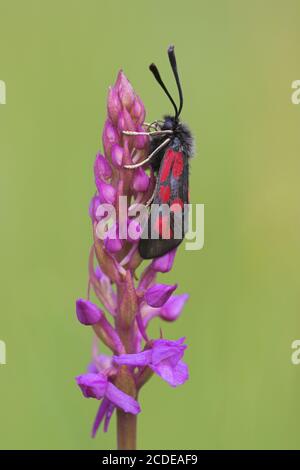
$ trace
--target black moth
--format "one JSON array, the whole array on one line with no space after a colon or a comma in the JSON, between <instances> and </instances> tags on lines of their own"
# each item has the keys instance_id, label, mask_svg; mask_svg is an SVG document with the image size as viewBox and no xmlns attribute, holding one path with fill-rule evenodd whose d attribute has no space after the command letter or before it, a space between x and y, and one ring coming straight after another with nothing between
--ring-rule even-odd
<instances>
[{"instance_id":1,"label":"black moth","mask_svg":"<svg viewBox=\"0 0 300 470\"><path fill-rule=\"evenodd\" d=\"M163 121L156 121L150 124L146 134L150 136L150 155L143 161L133 165L127 165L126 168L132 169L149 163L157 175L156 187L153 195L148 203L150 210L147 222L143 228L142 236L138 247L141 258L150 259L162 256L178 246L182 241L187 230L187 212L183 206L189 202L188 188L189 168L189 159L192 153L193 143L193 138L187 126L181 123L179 118L183 105L183 96L177 68L174 47L170 46L168 50L169 59L176 82L179 95L179 109L161 78L158 69L155 64L151 64L149 68L171 102L175 111L175 116L165 116ZM128 135L136 135L136 132L124 131Z\"/></svg>"}]
</instances>

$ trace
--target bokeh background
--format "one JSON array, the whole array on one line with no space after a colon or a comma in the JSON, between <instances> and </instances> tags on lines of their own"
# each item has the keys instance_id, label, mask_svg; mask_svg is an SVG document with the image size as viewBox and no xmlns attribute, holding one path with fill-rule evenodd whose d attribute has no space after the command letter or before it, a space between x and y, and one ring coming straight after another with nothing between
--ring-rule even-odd
<instances>
[{"instance_id":1,"label":"bokeh background","mask_svg":"<svg viewBox=\"0 0 300 470\"><path fill-rule=\"evenodd\" d=\"M101 146L102 126L105 118L107 90L121 66L146 104L148 119L160 118L171 107L148 71L148 64L155 60L174 94L175 89L166 54L167 45L175 43L185 95L183 119L188 122L195 136L198 149L191 168L191 195L193 203L205 203L205 248L196 252L180 250L172 273L164 278L165 282L179 282L179 292L189 292L190 300L179 323L163 325L165 336L175 339L186 334L189 348L185 357L190 367L190 382L175 391L156 377L144 388L141 397L142 413L139 418L139 447L146 449L300 448L300 366L291 365L291 342L300 338L299 233L300 107L291 103L291 82L300 78L299 45L299 0L280 0L195 0L164 2L77 0L0 0L0 79L7 83L7 105L0 105L0 189L1 223L0 243L1 291L0 338L7 344L7 365L0 365L0 449L107 449L115 447L115 420L107 435L100 433L94 441L88 436L97 406L96 401L83 399L74 382L74 376L84 371L90 356L91 330L78 325L74 311L75 298L85 295L87 279L87 260L91 239L91 229L87 209L94 188L92 167L95 154ZM161 325L158 321L154 326L155 335Z\"/></svg>"}]
</instances>

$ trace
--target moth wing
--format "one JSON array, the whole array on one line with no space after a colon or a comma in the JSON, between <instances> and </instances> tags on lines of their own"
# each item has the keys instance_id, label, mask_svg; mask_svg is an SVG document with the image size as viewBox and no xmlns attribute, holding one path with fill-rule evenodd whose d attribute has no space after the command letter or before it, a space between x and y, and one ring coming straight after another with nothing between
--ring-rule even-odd
<instances>
[{"instance_id":1,"label":"moth wing","mask_svg":"<svg viewBox=\"0 0 300 470\"><path fill-rule=\"evenodd\" d=\"M188 156L182 151L176 151L171 147L166 150L160 168L153 202L150 208L150 212L139 243L139 251L141 256L145 259L150 259L162 256L178 246L182 241L187 230L187 211L184 210L184 205L188 203L188 179L189 175L188 166Z\"/></svg>"}]
</instances>

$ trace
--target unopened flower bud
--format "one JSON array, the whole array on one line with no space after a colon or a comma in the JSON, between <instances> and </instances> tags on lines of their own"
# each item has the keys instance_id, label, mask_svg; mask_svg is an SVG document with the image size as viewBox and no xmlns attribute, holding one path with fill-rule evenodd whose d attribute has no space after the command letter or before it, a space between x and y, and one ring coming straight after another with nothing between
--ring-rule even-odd
<instances>
[{"instance_id":1,"label":"unopened flower bud","mask_svg":"<svg viewBox=\"0 0 300 470\"><path fill-rule=\"evenodd\" d=\"M121 240L119 237L118 225L116 224L115 224L107 231L106 236L105 243L105 247L107 251L113 254L119 252L122 248L125 240Z\"/></svg>"},{"instance_id":2,"label":"unopened flower bud","mask_svg":"<svg viewBox=\"0 0 300 470\"><path fill-rule=\"evenodd\" d=\"M100 179L104 180L109 179L112 175L112 170L110 165L108 161L102 154L98 153L95 160L94 165L94 170L95 180Z\"/></svg>"},{"instance_id":3,"label":"unopened flower bud","mask_svg":"<svg viewBox=\"0 0 300 470\"><path fill-rule=\"evenodd\" d=\"M123 106L129 110L132 106L134 102L135 98L135 94L133 90L132 86L124 74L122 70L121 72L120 70L119 75L117 80L118 84L118 90L120 99Z\"/></svg>"},{"instance_id":4,"label":"unopened flower bud","mask_svg":"<svg viewBox=\"0 0 300 470\"><path fill-rule=\"evenodd\" d=\"M142 124L144 122L145 116L145 109L143 104L139 96L136 96L133 106L131 110L131 113L133 117L137 122L138 124Z\"/></svg>"},{"instance_id":5,"label":"unopened flower bud","mask_svg":"<svg viewBox=\"0 0 300 470\"><path fill-rule=\"evenodd\" d=\"M122 167L123 164L124 152L123 148L119 145L117 144L113 144L111 148L111 155L112 163L113 163L115 167Z\"/></svg>"},{"instance_id":6,"label":"unopened flower bud","mask_svg":"<svg viewBox=\"0 0 300 470\"><path fill-rule=\"evenodd\" d=\"M96 184L98 189L100 202L103 203L112 204L115 202L116 196L116 189L110 184L105 182L98 178L96 180Z\"/></svg>"},{"instance_id":7,"label":"unopened flower bud","mask_svg":"<svg viewBox=\"0 0 300 470\"><path fill-rule=\"evenodd\" d=\"M122 107L118 93L116 87L110 87L109 90L108 94L107 109L109 118L110 118L114 125L118 124L117 123L119 114L122 108Z\"/></svg>"},{"instance_id":8,"label":"unopened flower bud","mask_svg":"<svg viewBox=\"0 0 300 470\"><path fill-rule=\"evenodd\" d=\"M160 284L155 284L155 285L151 287L146 291L145 295L145 299L148 305L149 305L156 308L163 306L177 287L177 284L169 286L170 285Z\"/></svg>"},{"instance_id":9,"label":"unopened flower bud","mask_svg":"<svg viewBox=\"0 0 300 470\"><path fill-rule=\"evenodd\" d=\"M134 175L133 184L133 189L137 192L143 192L147 190L149 186L150 180L149 176L146 174L145 170L141 168L137 168L135 171Z\"/></svg>"},{"instance_id":10,"label":"unopened flower bud","mask_svg":"<svg viewBox=\"0 0 300 470\"><path fill-rule=\"evenodd\" d=\"M176 248L166 254L153 260L152 264L152 268L157 272L165 273L170 271L172 268L174 260L176 253Z\"/></svg>"},{"instance_id":11,"label":"unopened flower bud","mask_svg":"<svg viewBox=\"0 0 300 470\"><path fill-rule=\"evenodd\" d=\"M76 309L77 317L80 322L81 323L85 325L92 325L98 322L101 318L103 314L103 313L96 305L91 302L87 300L82 299L78 299L76 302Z\"/></svg>"},{"instance_id":12,"label":"unopened flower bud","mask_svg":"<svg viewBox=\"0 0 300 470\"><path fill-rule=\"evenodd\" d=\"M119 135L116 128L115 128L110 120L111 119L107 119L104 126L102 137L105 154L107 158L110 158L111 154L111 148L113 144L118 143L119 143L120 139L119 140Z\"/></svg>"}]
</instances>

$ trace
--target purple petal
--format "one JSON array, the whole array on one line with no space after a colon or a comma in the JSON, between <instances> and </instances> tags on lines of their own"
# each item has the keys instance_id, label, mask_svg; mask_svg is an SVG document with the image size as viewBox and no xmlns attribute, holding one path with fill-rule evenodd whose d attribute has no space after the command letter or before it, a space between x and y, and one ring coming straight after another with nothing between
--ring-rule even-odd
<instances>
[{"instance_id":1,"label":"purple petal","mask_svg":"<svg viewBox=\"0 0 300 470\"><path fill-rule=\"evenodd\" d=\"M124 107L120 113L119 112L118 123L118 128L120 132L120 133L124 130L129 130L133 131L137 128L136 127L128 111L127 111Z\"/></svg>"},{"instance_id":2,"label":"purple petal","mask_svg":"<svg viewBox=\"0 0 300 470\"><path fill-rule=\"evenodd\" d=\"M106 395L109 400L114 404L125 411L125 412L133 414L138 414L141 410L139 405L137 401L135 400L130 396L123 392L115 386L110 382L108 382L107 386Z\"/></svg>"},{"instance_id":3,"label":"purple petal","mask_svg":"<svg viewBox=\"0 0 300 470\"><path fill-rule=\"evenodd\" d=\"M163 307L159 308L155 308L151 307L145 303L143 303L143 305L141 307L141 314L143 321L143 322L145 329L148 325L151 319L160 316Z\"/></svg>"},{"instance_id":4,"label":"purple petal","mask_svg":"<svg viewBox=\"0 0 300 470\"><path fill-rule=\"evenodd\" d=\"M96 305L91 302L87 300L82 299L78 299L76 302L76 309L77 317L80 322L81 323L85 325L92 325L97 323L101 318L103 314L103 313Z\"/></svg>"},{"instance_id":5,"label":"purple petal","mask_svg":"<svg viewBox=\"0 0 300 470\"><path fill-rule=\"evenodd\" d=\"M105 395L107 386L107 378L102 374L87 373L76 377L76 381L82 391L83 395L87 398L95 398L99 400Z\"/></svg>"},{"instance_id":6,"label":"purple petal","mask_svg":"<svg viewBox=\"0 0 300 470\"><path fill-rule=\"evenodd\" d=\"M170 285L160 284L155 284L155 285L149 288L145 294L145 299L148 305L149 305L156 308L163 306L165 304L177 287L177 284L169 286Z\"/></svg>"},{"instance_id":7,"label":"purple petal","mask_svg":"<svg viewBox=\"0 0 300 470\"><path fill-rule=\"evenodd\" d=\"M103 217L101 217L97 216L97 210L101 203L99 196L95 195L91 200L89 208L89 214L93 222L98 221Z\"/></svg>"},{"instance_id":8,"label":"purple petal","mask_svg":"<svg viewBox=\"0 0 300 470\"><path fill-rule=\"evenodd\" d=\"M112 185L107 183L103 181L99 178L96 178L96 183L99 194L99 198L101 203L114 204L116 197L116 190Z\"/></svg>"},{"instance_id":9,"label":"purple petal","mask_svg":"<svg viewBox=\"0 0 300 470\"><path fill-rule=\"evenodd\" d=\"M153 342L152 355L152 362L154 365L158 364L163 361L168 360L172 366L175 366L179 360L183 357L185 349L188 347L182 343L186 338L182 338L176 341L160 339Z\"/></svg>"},{"instance_id":10,"label":"purple petal","mask_svg":"<svg viewBox=\"0 0 300 470\"><path fill-rule=\"evenodd\" d=\"M112 175L112 170L110 165L106 158L101 154L99 152L96 157L94 165L94 173L96 180L99 179L107 179L111 177Z\"/></svg>"},{"instance_id":11,"label":"purple petal","mask_svg":"<svg viewBox=\"0 0 300 470\"><path fill-rule=\"evenodd\" d=\"M89 373L93 373L94 374L98 373L98 370L95 364L93 363L95 362L91 362L88 366L87 368L87 372Z\"/></svg>"},{"instance_id":12,"label":"purple petal","mask_svg":"<svg viewBox=\"0 0 300 470\"><path fill-rule=\"evenodd\" d=\"M149 186L150 180L149 176L146 173L142 168L137 168L134 173L133 185L133 189L137 192L143 192L147 190Z\"/></svg>"},{"instance_id":13,"label":"purple petal","mask_svg":"<svg viewBox=\"0 0 300 470\"><path fill-rule=\"evenodd\" d=\"M152 319L159 316L162 319L169 322L174 321L179 317L185 304L189 297L187 294L181 294L179 295L172 295L162 308L155 308L151 307L145 303L141 306L141 310L143 321L144 326L146 327L150 321Z\"/></svg>"},{"instance_id":14,"label":"purple petal","mask_svg":"<svg viewBox=\"0 0 300 470\"><path fill-rule=\"evenodd\" d=\"M137 242L140 239L142 231L141 225L135 220L134 219L128 221L128 230L127 228L128 241L132 242L133 243Z\"/></svg>"},{"instance_id":15,"label":"purple petal","mask_svg":"<svg viewBox=\"0 0 300 470\"><path fill-rule=\"evenodd\" d=\"M141 100L137 95L136 97L131 112L133 116L137 121L140 125L141 124L144 122L145 116L145 109L143 104Z\"/></svg>"},{"instance_id":16,"label":"purple petal","mask_svg":"<svg viewBox=\"0 0 300 470\"><path fill-rule=\"evenodd\" d=\"M115 253L121 250L123 246L124 242L124 240L119 239L118 230L119 232L118 227L115 223L106 233L105 246L106 250L111 253Z\"/></svg>"},{"instance_id":17,"label":"purple petal","mask_svg":"<svg viewBox=\"0 0 300 470\"><path fill-rule=\"evenodd\" d=\"M96 266L95 271L94 270L95 274L95 275L99 281L100 282L105 279L108 280L110 279L103 273L103 272L99 266Z\"/></svg>"},{"instance_id":18,"label":"purple petal","mask_svg":"<svg viewBox=\"0 0 300 470\"><path fill-rule=\"evenodd\" d=\"M111 403L110 403L108 408L107 409L105 416L104 426L103 431L106 432L108 431L109 424L113 413L115 409L115 406Z\"/></svg>"},{"instance_id":19,"label":"purple petal","mask_svg":"<svg viewBox=\"0 0 300 470\"><path fill-rule=\"evenodd\" d=\"M101 423L108 409L110 403L108 399L104 398L101 403L100 405L93 424L92 431L92 438L94 438Z\"/></svg>"},{"instance_id":20,"label":"purple petal","mask_svg":"<svg viewBox=\"0 0 300 470\"><path fill-rule=\"evenodd\" d=\"M119 96L123 106L128 109L130 109L131 108L133 104L135 99L135 95L132 86L129 81L124 74L123 71L120 71L119 74L117 81Z\"/></svg>"},{"instance_id":21,"label":"purple petal","mask_svg":"<svg viewBox=\"0 0 300 470\"><path fill-rule=\"evenodd\" d=\"M161 361L157 366L150 365L151 369L157 374L164 380L172 386L176 387L183 384L189 378L188 367L184 362L180 361L177 363L175 367L171 366L168 361Z\"/></svg>"},{"instance_id":22,"label":"purple petal","mask_svg":"<svg viewBox=\"0 0 300 470\"><path fill-rule=\"evenodd\" d=\"M152 263L152 268L157 272L165 273L170 271L172 268L176 253L177 247L166 254L160 257L153 260Z\"/></svg>"},{"instance_id":23,"label":"purple petal","mask_svg":"<svg viewBox=\"0 0 300 470\"><path fill-rule=\"evenodd\" d=\"M98 354L93 360L92 363L90 363L87 370L91 373L96 373L104 371L109 369L113 367L113 358L110 356L102 354Z\"/></svg>"},{"instance_id":24,"label":"purple petal","mask_svg":"<svg viewBox=\"0 0 300 470\"><path fill-rule=\"evenodd\" d=\"M123 149L120 145L116 144L114 144L111 149L111 155L113 164L117 167L121 167L123 163L124 154L124 150Z\"/></svg>"},{"instance_id":25,"label":"purple petal","mask_svg":"<svg viewBox=\"0 0 300 470\"><path fill-rule=\"evenodd\" d=\"M117 131L113 125L110 119L107 119L104 126L102 137L103 145L105 152L106 157L109 157L110 155L112 145L116 143L119 143L119 136Z\"/></svg>"},{"instance_id":26,"label":"purple petal","mask_svg":"<svg viewBox=\"0 0 300 470\"><path fill-rule=\"evenodd\" d=\"M149 137L145 135L139 135L135 137L134 143L134 147L137 149L145 149L146 146L149 139ZM137 128L138 133L139 132L142 132L146 130L141 126Z\"/></svg>"},{"instance_id":27,"label":"purple petal","mask_svg":"<svg viewBox=\"0 0 300 470\"><path fill-rule=\"evenodd\" d=\"M122 241L117 238L115 239L111 239L107 238L105 242L105 247L109 253L116 253L122 249L123 245Z\"/></svg>"},{"instance_id":28,"label":"purple petal","mask_svg":"<svg viewBox=\"0 0 300 470\"><path fill-rule=\"evenodd\" d=\"M143 366L150 364L152 357L152 350L148 350L135 354L123 354L119 356L114 356L113 359L116 364L121 365Z\"/></svg>"},{"instance_id":29,"label":"purple petal","mask_svg":"<svg viewBox=\"0 0 300 470\"><path fill-rule=\"evenodd\" d=\"M152 262L144 271L139 282L138 287L139 290L144 291L153 283L156 277L156 273L152 268Z\"/></svg>"},{"instance_id":30,"label":"purple petal","mask_svg":"<svg viewBox=\"0 0 300 470\"><path fill-rule=\"evenodd\" d=\"M187 301L189 297L188 294L181 294L179 295L172 295L166 303L162 308L160 312L160 314L161 318L167 321L173 321L177 319L180 315L184 306Z\"/></svg>"},{"instance_id":31,"label":"purple petal","mask_svg":"<svg viewBox=\"0 0 300 470\"><path fill-rule=\"evenodd\" d=\"M111 120L114 124L116 124L118 119L118 116L122 108L122 105L120 101L116 87L110 87L108 95L107 106L108 115Z\"/></svg>"}]
</instances>

